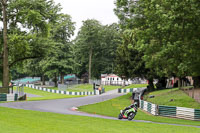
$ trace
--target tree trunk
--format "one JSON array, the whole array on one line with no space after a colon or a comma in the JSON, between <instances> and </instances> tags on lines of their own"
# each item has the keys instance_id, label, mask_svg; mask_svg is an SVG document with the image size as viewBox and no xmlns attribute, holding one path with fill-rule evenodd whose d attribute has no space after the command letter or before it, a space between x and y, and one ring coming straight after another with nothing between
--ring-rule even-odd
<instances>
[{"instance_id":1,"label":"tree trunk","mask_svg":"<svg viewBox=\"0 0 200 133\"><path fill-rule=\"evenodd\" d=\"M195 76L197 77L192 77L194 81L193 84L194 88L200 88L200 76Z\"/></svg>"},{"instance_id":2,"label":"tree trunk","mask_svg":"<svg viewBox=\"0 0 200 133\"><path fill-rule=\"evenodd\" d=\"M58 87L57 78L57 73L55 73L55 78L54 76L55 80L54 78L55 87Z\"/></svg>"},{"instance_id":3,"label":"tree trunk","mask_svg":"<svg viewBox=\"0 0 200 133\"><path fill-rule=\"evenodd\" d=\"M149 85L148 84L149 88L148 86L149 91L154 91L155 90L154 86L153 79L149 79L148 81L150 82L148 83Z\"/></svg>"},{"instance_id":4,"label":"tree trunk","mask_svg":"<svg viewBox=\"0 0 200 133\"><path fill-rule=\"evenodd\" d=\"M61 72L60 78L61 80L61 84L64 84L64 73Z\"/></svg>"},{"instance_id":5,"label":"tree trunk","mask_svg":"<svg viewBox=\"0 0 200 133\"><path fill-rule=\"evenodd\" d=\"M3 87L8 87L9 85L9 71L8 56L8 51L7 36L7 11L6 13L7 5L7 0L1 0L3 8Z\"/></svg>"},{"instance_id":6,"label":"tree trunk","mask_svg":"<svg viewBox=\"0 0 200 133\"><path fill-rule=\"evenodd\" d=\"M91 70L92 58L92 48L90 48L89 55L89 82L91 78Z\"/></svg>"},{"instance_id":7,"label":"tree trunk","mask_svg":"<svg viewBox=\"0 0 200 133\"><path fill-rule=\"evenodd\" d=\"M42 85L45 85L45 77L46 76L42 75Z\"/></svg>"},{"instance_id":8,"label":"tree trunk","mask_svg":"<svg viewBox=\"0 0 200 133\"><path fill-rule=\"evenodd\" d=\"M179 78L178 83L178 88L181 89L182 85L182 80L183 79Z\"/></svg>"}]
</instances>

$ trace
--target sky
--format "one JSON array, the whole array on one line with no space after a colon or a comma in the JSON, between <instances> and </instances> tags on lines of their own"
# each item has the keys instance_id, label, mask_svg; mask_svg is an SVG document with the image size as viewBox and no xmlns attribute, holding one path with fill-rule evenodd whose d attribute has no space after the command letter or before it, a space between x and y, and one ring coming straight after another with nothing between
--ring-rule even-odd
<instances>
[{"instance_id":1,"label":"sky","mask_svg":"<svg viewBox=\"0 0 200 133\"><path fill-rule=\"evenodd\" d=\"M115 22L118 22L118 18L117 17L114 13L113 9L115 8L114 1L116 0L54 0L56 4L60 3L62 8L62 13L64 13L68 14L72 17L72 21L75 22L76 22L76 27L75 36L82 24L82 21L89 19L95 19L99 21L104 25L109 24L111 24Z\"/></svg>"}]
</instances>

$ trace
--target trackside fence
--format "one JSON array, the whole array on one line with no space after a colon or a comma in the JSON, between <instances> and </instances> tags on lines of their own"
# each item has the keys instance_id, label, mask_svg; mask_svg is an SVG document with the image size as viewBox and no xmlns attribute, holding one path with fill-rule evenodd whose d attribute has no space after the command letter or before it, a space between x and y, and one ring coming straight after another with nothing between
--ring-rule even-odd
<instances>
[{"instance_id":1,"label":"trackside fence","mask_svg":"<svg viewBox=\"0 0 200 133\"><path fill-rule=\"evenodd\" d=\"M140 100L140 108L145 111L153 115L158 115L158 106L156 104L152 104L152 103L146 101Z\"/></svg>"},{"instance_id":2,"label":"trackside fence","mask_svg":"<svg viewBox=\"0 0 200 133\"><path fill-rule=\"evenodd\" d=\"M0 94L0 101L17 101L18 99L18 94L12 93L14 94Z\"/></svg>"},{"instance_id":3,"label":"trackside fence","mask_svg":"<svg viewBox=\"0 0 200 133\"><path fill-rule=\"evenodd\" d=\"M136 92L140 89L145 90L146 88L147 87L143 87L139 88L133 88L123 89L119 88L118 91L118 93L127 93Z\"/></svg>"},{"instance_id":4,"label":"trackside fence","mask_svg":"<svg viewBox=\"0 0 200 133\"><path fill-rule=\"evenodd\" d=\"M37 86L36 86L33 84L26 84L26 88L27 87L34 89L48 92L53 93L61 94L70 95L100 95L98 90L97 90L93 92L88 92L90 91L86 92L73 92L65 91L50 89L41 87Z\"/></svg>"},{"instance_id":5,"label":"trackside fence","mask_svg":"<svg viewBox=\"0 0 200 133\"><path fill-rule=\"evenodd\" d=\"M190 120L200 121L200 109L195 109L182 107L168 106L152 104L152 103L146 101L140 100L140 108L145 111L153 115L156 115L168 117L178 118Z\"/></svg>"}]
</instances>

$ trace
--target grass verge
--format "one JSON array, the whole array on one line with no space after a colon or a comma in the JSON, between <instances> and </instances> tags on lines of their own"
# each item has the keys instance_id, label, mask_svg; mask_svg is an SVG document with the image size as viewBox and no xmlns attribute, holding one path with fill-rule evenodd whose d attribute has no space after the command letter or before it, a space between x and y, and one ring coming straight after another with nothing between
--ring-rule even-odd
<instances>
[{"instance_id":1,"label":"grass verge","mask_svg":"<svg viewBox=\"0 0 200 133\"><path fill-rule=\"evenodd\" d=\"M93 85L89 84L83 84L79 85L76 85L72 87L67 89L67 91L74 92L78 92L91 91L95 91L93 89ZM108 91L120 88L120 86L115 86L105 85L104 87L106 92L107 91ZM49 87L49 89L53 89L58 90L58 88L56 87Z\"/></svg>"},{"instance_id":2,"label":"grass verge","mask_svg":"<svg viewBox=\"0 0 200 133\"><path fill-rule=\"evenodd\" d=\"M131 104L131 94L128 94L117 98L106 101L100 103L89 105L79 107L79 110L82 111L90 113L98 114L108 116L114 117L118 117L118 115L121 109L123 109ZM156 122L167 123L179 124L192 125L196 125L200 126L200 122L198 121L193 121L180 119L170 118L165 117L155 116L148 114L147 113L140 110L138 110L138 112L135 118L133 119L139 120L143 120Z\"/></svg>"},{"instance_id":3,"label":"grass verge","mask_svg":"<svg viewBox=\"0 0 200 133\"><path fill-rule=\"evenodd\" d=\"M78 97L82 97L80 96L68 95L60 94L52 93L44 91L34 89L26 87L24 87L24 92L27 93L37 95L41 97L27 97L28 102L29 101L38 100L43 100L58 99L69 98Z\"/></svg>"},{"instance_id":4,"label":"grass verge","mask_svg":"<svg viewBox=\"0 0 200 133\"><path fill-rule=\"evenodd\" d=\"M169 89L161 90L149 93L149 94L144 97L144 99L148 101L159 105L163 105L174 106L182 107L193 108L200 109L200 104L186 94L181 90L180 90L177 88L172 88L174 89ZM154 95L156 97L152 98L149 98L150 95Z\"/></svg>"},{"instance_id":5,"label":"grass verge","mask_svg":"<svg viewBox=\"0 0 200 133\"><path fill-rule=\"evenodd\" d=\"M199 133L200 129L193 127L184 127L178 126L166 125L147 123L140 123L128 121L109 120L105 119L88 117L80 116L66 115L53 113L33 111L26 110L12 109L0 107L0 119L1 117L0 126L1 124L0 129L2 133L66 133L70 132L75 133L112 133L110 132L119 133L125 133L129 132L142 133L161 133L159 132L166 133L189 133L187 132L194 133Z\"/></svg>"},{"instance_id":6,"label":"grass verge","mask_svg":"<svg viewBox=\"0 0 200 133\"><path fill-rule=\"evenodd\" d=\"M123 88L122 89L135 88L147 87L148 84L132 84Z\"/></svg>"}]
</instances>

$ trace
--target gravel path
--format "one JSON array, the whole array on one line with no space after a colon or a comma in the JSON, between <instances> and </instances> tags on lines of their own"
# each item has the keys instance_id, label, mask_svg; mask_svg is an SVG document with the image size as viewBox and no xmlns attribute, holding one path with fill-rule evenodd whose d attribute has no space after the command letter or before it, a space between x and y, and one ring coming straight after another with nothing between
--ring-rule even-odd
<instances>
[{"instance_id":1,"label":"gravel path","mask_svg":"<svg viewBox=\"0 0 200 133\"><path fill-rule=\"evenodd\" d=\"M34 101L16 102L4 103L0 103L0 106L5 107L13 108L17 109L32 110L44 112L51 112L65 114L77 115L93 117L102 118L107 119L118 120L118 119L114 117L110 117L93 114L83 113L85 112L74 111L73 108L85 105L92 104L104 101L118 97L124 95L118 93L117 90L113 90L101 95L89 96L77 98L60 99L52 100ZM179 124L175 124L161 123L148 121L138 120L134 120L132 121L139 122L152 123L163 124L181 126L187 126L200 128L200 126L184 125Z\"/></svg>"}]
</instances>

